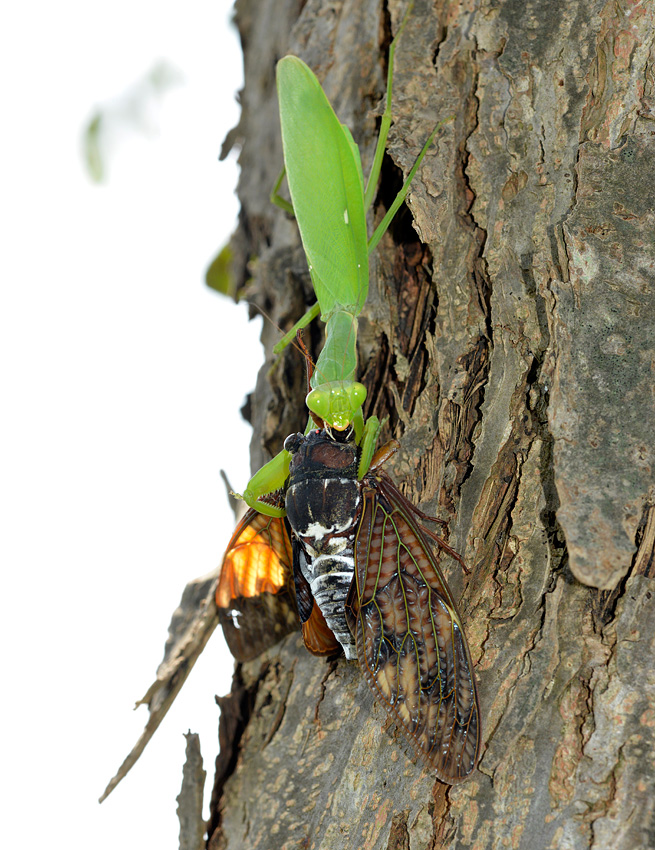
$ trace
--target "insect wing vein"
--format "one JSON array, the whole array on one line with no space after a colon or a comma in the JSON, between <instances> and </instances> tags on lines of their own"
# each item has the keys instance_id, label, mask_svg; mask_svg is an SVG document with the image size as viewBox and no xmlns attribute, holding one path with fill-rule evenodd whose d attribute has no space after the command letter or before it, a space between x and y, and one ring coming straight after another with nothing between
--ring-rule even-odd
<instances>
[{"instance_id":1,"label":"insect wing vein","mask_svg":"<svg viewBox=\"0 0 655 850\"><path fill-rule=\"evenodd\" d=\"M431 764L439 778L450 783L462 780L474 769L478 756L480 736L479 710L471 660L458 613L438 566L432 546L397 491L390 479L369 475L366 480L363 511L356 538L355 555L356 599L349 600L360 665L369 685L380 698L417 751Z\"/></svg>"}]
</instances>

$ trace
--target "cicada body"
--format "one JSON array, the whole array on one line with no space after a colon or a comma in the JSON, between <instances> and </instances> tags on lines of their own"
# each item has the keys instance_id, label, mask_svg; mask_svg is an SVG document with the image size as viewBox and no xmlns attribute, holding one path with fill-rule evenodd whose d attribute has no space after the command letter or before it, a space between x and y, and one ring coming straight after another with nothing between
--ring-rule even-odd
<instances>
[{"instance_id":1,"label":"cicada body","mask_svg":"<svg viewBox=\"0 0 655 850\"><path fill-rule=\"evenodd\" d=\"M352 438L323 429L288 437L284 447L292 456L284 495L287 518L293 533L293 557L279 560L286 577L279 575L265 593L279 601L294 595L305 644L314 654L328 654L342 649L347 659L357 659L369 686L421 756L432 766L439 779L451 784L466 778L476 766L480 743L479 708L471 658L455 603L440 571L432 539L443 549L457 557L446 543L420 525L419 518L426 518L399 492L388 475L374 463L362 480L358 479L359 448ZM239 658L252 657L262 651L259 628L246 622L254 610L256 595L240 597L232 590L217 601L231 649L238 642ZM234 574L233 544L240 545L247 527L259 522L249 513L237 530L226 555L229 576ZM269 518L262 518L266 535L285 525L271 526ZM252 634L256 645L250 653L242 645ZM271 617L270 598L261 608ZM219 591L230 583L221 576ZM250 586L255 587L260 579L251 577ZM269 635L273 630L269 621L264 629Z\"/></svg>"},{"instance_id":2,"label":"cicada body","mask_svg":"<svg viewBox=\"0 0 655 850\"><path fill-rule=\"evenodd\" d=\"M303 629L310 614L309 605L310 597L316 602L337 642L334 648L342 647L347 659L357 659L354 638L346 620L345 603L352 584L354 572L354 544L356 527L361 511L361 483L357 478L359 449L353 441L338 442L322 431L312 431L306 436L296 433L287 438L284 448L292 454L285 500L287 516L298 544L298 552L295 558L295 580L299 598L307 598L307 606L298 605Z\"/></svg>"}]
</instances>

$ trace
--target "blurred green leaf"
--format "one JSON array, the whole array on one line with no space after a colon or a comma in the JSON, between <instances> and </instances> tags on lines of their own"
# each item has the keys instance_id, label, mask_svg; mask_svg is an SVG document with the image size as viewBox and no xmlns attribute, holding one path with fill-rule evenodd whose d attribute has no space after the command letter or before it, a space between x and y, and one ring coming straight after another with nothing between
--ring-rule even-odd
<instances>
[{"instance_id":1,"label":"blurred green leaf","mask_svg":"<svg viewBox=\"0 0 655 850\"><path fill-rule=\"evenodd\" d=\"M229 242L222 247L217 255L208 267L205 277L205 281L208 287L235 300L236 300L236 281L232 271L232 261L233 257Z\"/></svg>"},{"instance_id":2,"label":"blurred green leaf","mask_svg":"<svg viewBox=\"0 0 655 850\"><path fill-rule=\"evenodd\" d=\"M93 181L97 183L102 182L105 174L103 162L100 147L100 141L102 130L102 114L97 111L87 126L84 136L84 155L87 169Z\"/></svg>"},{"instance_id":3,"label":"blurred green leaf","mask_svg":"<svg viewBox=\"0 0 655 850\"><path fill-rule=\"evenodd\" d=\"M165 61L160 61L130 87L113 100L96 106L91 117L83 130L83 152L86 168L92 180L98 184L105 179L109 162L116 147L137 135L155 138L158 132L159 114L163 97L174 87L185 82L182 73Z\"/></svg>"}]
</instances>

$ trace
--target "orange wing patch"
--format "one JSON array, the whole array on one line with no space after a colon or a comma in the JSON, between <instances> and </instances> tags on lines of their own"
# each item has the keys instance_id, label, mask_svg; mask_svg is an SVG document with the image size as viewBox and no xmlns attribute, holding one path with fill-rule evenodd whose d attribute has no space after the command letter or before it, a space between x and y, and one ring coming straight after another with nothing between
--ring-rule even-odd
<instances>
[{"instance_id":1,"label":"orange wing patch","mask_svg":"<svg viewBox=\"0 0 655 850\"><path fill-rule=\"evenodd\" d=\"M239 661L249 661L299 626L292 576L292 548L284 519L267 517L251 508L239 523L227 547L216 592L216 604L226 640L233 655Z\"/></svg>"},{"instance_id":2,"label":"orange wing patch","mask_svg":"<svg viewBox=\"0 0 655 850\"><path fill-rule=\"evenodd\" d=\"M322 656L332 654L341 651L341 646L334 634L327 624L326 620L315 600L309 619L302 624L302 634L305 645L308 651L315 655Z\"/></svg>"},{"instance_id":3,"label":"orange wing patch","mask_svg":"<svg viewBox=\"0 0 655 850\"><path fill-rule=\"evenodd\" d=\"M253 597L265 592L275 594L288 584L291 575L292 553L291 544L283 519L270 518L250 508L238 525L228 545L223 561L216 597L218 608L228 608L232 600L241 597Z\"/></svg>"}]
</instances>

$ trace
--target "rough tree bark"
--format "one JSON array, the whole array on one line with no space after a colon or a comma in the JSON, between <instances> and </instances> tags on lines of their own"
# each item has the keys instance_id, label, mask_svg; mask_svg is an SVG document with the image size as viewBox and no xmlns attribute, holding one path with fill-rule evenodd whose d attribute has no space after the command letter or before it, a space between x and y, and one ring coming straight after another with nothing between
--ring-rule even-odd
<instances>
[{"instance_id":1,"label":"rough tree bark","mask_svg":"<svg viewBox=\"0 0 655 850\"><path fill-rule=\"evenodd\" d=\"M479 682L483 721L483 757L471 780L453 788L441 785L410 754L353 664L315 659L293 635L260 659L237 668L232 694L221 699L222 723L209 846L217 848L531 848L643 848L655 846L655 588L652 582L655 519L653 478L655 331L654 283L655 127L653 120L654 5L626 0L488 0L478 3L418 0L397 55L393 126L374 216L379 219L436 121L454 115L418 175L405 210L374 256L371 290L361 327L361 374L370 394L367 413L390 417L383 438L398 438L402 447L388 471L420 508L449 520L450 540L472 568L470 576L444 558L443 566L462 613ZM245 51L244 114L233 138L241 142L241 222L233 247L247 296L285 330L304 312L312 294L294 223L267 201L282 161L274 83L274 62L288 51L301 56L316 71L341 119L351 127L369 165L377 130L375 112L384 89L387 47L406 4L373 0L238 0L237 14ZM269 357L250 403L254 469L279 450L286 435L305 425L302 359L290 348L279 362ZM278 332L266 322L263 339L269 353Z\"/></svg>"}]
</instances>

